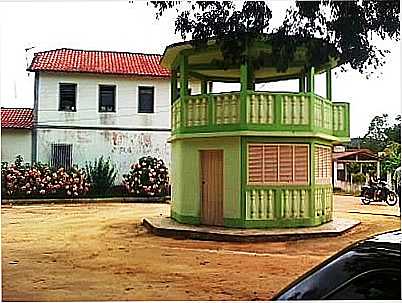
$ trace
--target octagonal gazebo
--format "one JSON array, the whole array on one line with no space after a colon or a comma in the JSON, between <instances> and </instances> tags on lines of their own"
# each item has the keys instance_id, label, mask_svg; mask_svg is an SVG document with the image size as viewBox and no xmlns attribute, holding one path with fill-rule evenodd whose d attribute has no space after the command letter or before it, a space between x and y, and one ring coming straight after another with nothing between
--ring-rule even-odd
<instances>
[{"instance_id":1,"label":"octagonal gazebo","mask_svg":"<svg viewBox=\"0 0 402 303\"><path fill-rule=\"evenodd\" d=\"M337 60L331 59L319 66L306 68L308 65L302 47L286 71L279 73L272 64L274 59L270 40L257 41L247 49L248 54L261 52L269 59L257 69L253 69L250 59L236 66L222 67L222 54L212 39L204 49L194 48L190 42L174 44L166 48L161 64L171 70L171 92L172 100L171 113L172 135L170 140L172 149L172 198L171 217L181 223L248 228L315 226L332 220L333 213L331 152L333 144L349 140L349 103L331 101L331 70L338 65ZM299 79L299 92L264 92L255 90L255 83L265 83L290 79ZM217 93L210 92L208 82L238 82L241 87L239 92ZM319 73L326 73L326 97L315 94L314 76ZM189 80L201 82L201 94L189 95Z\"/></svg>"}]
</instances>

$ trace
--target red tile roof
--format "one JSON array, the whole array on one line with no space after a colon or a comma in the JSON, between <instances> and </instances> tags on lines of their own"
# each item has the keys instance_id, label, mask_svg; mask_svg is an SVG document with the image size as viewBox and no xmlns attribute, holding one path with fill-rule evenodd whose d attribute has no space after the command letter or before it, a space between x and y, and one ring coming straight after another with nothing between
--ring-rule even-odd
<instances>
[{"instance_id":1,"label":"red tile roof","mask_svg":"<svg viewBox=\"0 0 402 303\"><path fill-rule=\"evenodd\" d=\"M35 53L33 60L28 70L33 71L71 72L108 74L129 75L163 78L170 78L170 71L159 64L162 56L153 54L143 54L123 52L106 51L79 50L63 48L59 49Z\"/></svg>"},{"instance_id":2,"label":"red tile roof","mask_svg":"<svg viewBox=\"0 0 402 303\"><path fill-rule=\"evenodd\" d=\"M1 127L4 128L21 128L32 129L33 125L33 110L29 108L1 108Z\"/></svg>"},{"instance_id":3,"label":"red tile roof","mask_svg":"<svg viewBox=\"0 0 402 303\"><path fill-rule=\"evenodd\" d=\"M334 152L332 155L332 159L335 160L339 160L346 157L354 155L359 155L364 156L375 159L379 159L378 158L373 152L368 149L354 149L356 150L351 150L343 152Z\"/></svg>"}]
</instances>

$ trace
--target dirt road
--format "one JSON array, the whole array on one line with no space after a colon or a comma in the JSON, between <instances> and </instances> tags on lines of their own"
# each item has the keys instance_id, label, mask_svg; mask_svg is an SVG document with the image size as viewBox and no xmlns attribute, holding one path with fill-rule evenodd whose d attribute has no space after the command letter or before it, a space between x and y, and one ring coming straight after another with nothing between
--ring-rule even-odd
<instances>
[{"instance_id":1,"label":"dirt road","mask_svg":"<svg viewBox=\"0 0 402 303\"><path fill-rule=\"evenodd\" d=\"M356 198L335 196L335 216L362 220L361 224L350 232L338 238L302 240L290 242L262 243L221 243L205 241L178 240L153 236L146 232L139 222L142 217L169 214L169 206L162 204L114 204L50 205L2 207L2 293L4 301L47 301L158 300L267 300L298 276L349 244L370 235L400 227L400 218L391 215L398 213L398 208L378 205L361 206ZM347 213L348 209L365 212L384 213L389 215Z\"/></svg>"}]
</instances>

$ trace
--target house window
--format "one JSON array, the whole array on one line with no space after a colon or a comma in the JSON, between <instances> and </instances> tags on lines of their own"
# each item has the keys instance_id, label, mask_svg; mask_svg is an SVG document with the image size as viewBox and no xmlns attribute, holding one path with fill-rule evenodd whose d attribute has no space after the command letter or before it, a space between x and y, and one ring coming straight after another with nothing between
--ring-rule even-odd
<instances>
[{"instance_id":1,"label":"house window","mask_svg":"<svg viewBox=\"0 0 402 303\"><path fill-rule=\"evenodd\" d=\"M59 111L76 111L76 90L77 86L76 84L64 83L60 83L59 86Z\"/></svg>"},{"instance_id":2,"label":"house window","mask_svg":"<svg viewBox=\"0 0 402 303\"><path fill-rule=\"evenodd\" d=\"M99 85L99 112L115 112L115 98L116 86L114 85Z\"/></svg>"},{"instance_id":3,"label":"house window","mask_svg":"<svg viewBox=\"0 0 402 303\"><path fill-rule=\"evenodd\" d=\"M315 148L315 183L318 184L331 184L332 182L332 151L330 147L323 146L317 145Z\"/></svg>"},{"instance_id":4,"label":"house window","mask_svg":"<svg viewBox=\"0 0 402 303\"><path fill-rule=\"evenodd\" d=\"M52 167L60 168L61 167L68 169L72 166L72 144L52 144L51 149L51 163Z\"/></svg>"},{"instance_id":5,"label":"house window","mask_svg":"<svg viewBox=\"0 0 402 303\"><path fill-rule=\"evenodd\" d=\"M154 113L154 87L139 87L139 99L138 112L141 113Z\"/></svg>"},{"instance_id":6,"label":"house window","mask_svg":"<svg viewBox=\"0 0 402 303\"><path fill-rule=\"evenodd\" d=\"M248 184L258 184L262 185L283 183L290 184L308 184L309 180L309 146L304 144L250 144L248 147Z\"/></svg>"}]
</instances>

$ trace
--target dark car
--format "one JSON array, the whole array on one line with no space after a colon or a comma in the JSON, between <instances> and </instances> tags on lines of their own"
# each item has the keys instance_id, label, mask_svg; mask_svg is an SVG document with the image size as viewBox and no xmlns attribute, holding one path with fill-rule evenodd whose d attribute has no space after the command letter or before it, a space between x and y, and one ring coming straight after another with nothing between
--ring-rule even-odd
<instances>
[{"instance_id":1,"label":"dark car","mask_svg":"<svg viewBox=\"0 0 402 303\"><path fill-rule=\"evenodd\" d=\"M402 232L399 230L381 234L350 246L335 255L305 274L294 282L278 293L272 300L387 300L401 300L401 250Z\"/></svg>"}]
</instances>

